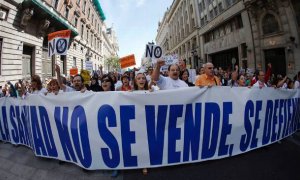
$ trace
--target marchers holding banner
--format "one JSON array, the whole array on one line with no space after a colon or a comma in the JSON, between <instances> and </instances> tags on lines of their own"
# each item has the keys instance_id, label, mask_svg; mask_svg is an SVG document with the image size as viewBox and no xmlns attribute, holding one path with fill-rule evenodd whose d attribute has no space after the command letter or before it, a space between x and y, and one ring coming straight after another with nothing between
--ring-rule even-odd
<instances>
[{"instance_id":1,"label":"marchers holding banner","mask_svg":"<svg viewBox=\"0 0 300 180\"><path fill-rule=\"evenodd\" d=\"M132 169L148 167L157 167L199 162L208 160L224 158L244 153L251 150L274 143L292 134L300 128L300 90L278 90L271 88L258 89L222 87L202 88L193 87L174 90L168 90L152 92L105 92L97 93L91 92L81 93L77 92L63 93L56 96L50 94L46 95L31 95L24 100L13 98L0 98L0 139L15 144L22 144L32 148L36 155L71 162L87 169Z\"/></svg>"},{"instance_id":2,"label":"marchers holding banner","mask_svg":"<svg viewBox=\"0 0 300 180\"><path fill-rule=\"evenodd\" d=\"M66 55L69 43L70 36L71 34L71 30L64 30L60 31L54 32L50 34L48 34L48 56L50 57L55 54L58 55Z\"/></svg>"}]
</instances>

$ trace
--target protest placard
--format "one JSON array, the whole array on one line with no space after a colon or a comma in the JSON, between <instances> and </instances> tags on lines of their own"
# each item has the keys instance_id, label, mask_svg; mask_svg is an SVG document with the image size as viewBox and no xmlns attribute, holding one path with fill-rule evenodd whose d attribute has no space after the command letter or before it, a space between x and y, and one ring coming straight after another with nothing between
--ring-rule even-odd
<instances>
[{"instance_id":1,"label":"protest placard","mask_svg":"<svg viewBox=\"0 0 300 180\"><path fill-rule=\"evenodd\" d=\"M71 30L64 30L60 31L54 32L50 34L48 34L48 56L50 57L55 54L58 55L65 55L67 54L67 50L69 45L69 41L71 33Z\"/></svg>"},{"instance_id":2,"label":"protest placard","mask_svg":"<svg viewBox=\"0 0 300 180\"><path fill-rule=\"evenodd\" d=\"M135 58L134 54L133 54L120 58L119 63L120 61L120 65L122 69L125 68L136 65Z\"/></svg>"}]
</instances>

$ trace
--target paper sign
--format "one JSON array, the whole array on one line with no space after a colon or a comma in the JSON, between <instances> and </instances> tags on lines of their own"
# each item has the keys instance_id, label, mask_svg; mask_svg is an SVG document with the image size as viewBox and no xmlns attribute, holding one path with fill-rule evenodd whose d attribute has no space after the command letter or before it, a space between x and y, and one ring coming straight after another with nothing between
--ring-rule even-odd
<instances>
[{"instance_id":1,"label":"paper sign","mask_svg":"<svg viewBox=\"0 0 300 180\"><path fill-rule=\"evenodd\" d=\"M70 71L70 75L73 76L77 75L78 73L78 69L76 68L71 68Z\"/></svg>"},{"instance_id":2,"label":"paper sign","mask_svg":"<svg viewBox=\"0 0 300 180\"><path fill-rule=\"evenodd\" d=\"M60 55L66 55L69 43L70 36L71 34L71 30L61 30L63 31L59 31L49 34L48 35L48 56L50 57L55 54Z\"/></svg>"},{"instance_id":3,"label":"paper sign","mask_svg":"<svg viewBox=\"0 0 300 180\"><path fill-rule=\"evenodd\" d=\"M87 70L91 72L93 71L93 62L91 61L85 61L86 65L86 70Z\"/></svg>"},{"instance_id":4,"label":"paper sign","mask_svg":"<svg viewBox=\"0 0 300 180\"><path fill-rule=\"evenodd\" d=\"M84 84L89 84L91 76L90 78L90 72L87 70L81 70L81 76L82 76L84 80Z\"/></svg>"},{"instance_id":5,"label":"paper sign","mask_svg":"<svg viewBox=\"0 0 300 180\"><path fill-rule=\"evenodd\" d=\"M119 63L120 61L120 65L122 69L125 68L136 65L135 58L134 54L133 54L131 55L130 55L120 58Z\"/></svg>"},{"instance_id":6,"label":"paper sign","mask_svg":"<svg viewBox=\"0 0 300 180\"><path fill-rule=\"evenodd\" d=\"M160 46L153 45L151 44L147 44L146 47L146 52L145 56L146 58L149 57L154 59L158 59L162 57L163 54L162 49Z\"/></svg>"}]
</instances>

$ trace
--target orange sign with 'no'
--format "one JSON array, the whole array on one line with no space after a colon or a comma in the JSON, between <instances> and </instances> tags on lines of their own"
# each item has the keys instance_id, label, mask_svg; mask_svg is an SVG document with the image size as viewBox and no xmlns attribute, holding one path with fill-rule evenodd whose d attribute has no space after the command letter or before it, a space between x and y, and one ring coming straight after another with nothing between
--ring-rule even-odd
<instances>
[{"instance_id":1,"label":"orange sign with 'no'","mask_svg":"<svg viewBox=\"0 0 300 180\"><path fill-rule=\"evenodd\" d=\"M120 58L119 63L120 61L120 65L122 69L125 68L136 65L135 58L134 54L133 54L131 55L130 55Z\"/></svg>"}]
</instances>

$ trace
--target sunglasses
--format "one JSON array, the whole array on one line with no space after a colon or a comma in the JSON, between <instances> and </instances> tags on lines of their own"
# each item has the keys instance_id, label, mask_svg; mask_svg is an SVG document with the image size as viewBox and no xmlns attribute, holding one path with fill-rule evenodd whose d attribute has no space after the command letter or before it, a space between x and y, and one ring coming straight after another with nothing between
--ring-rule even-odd
<instances>
[{"instance_id":1,"label":"sunglasses","mask_svg":"<svg viewBox=\"0 0 300 180\"><path fill-rule=\"evenodd\" d=\"M208 69L213 69L213 67L208 67Z\"/></svg>"}]
</instances>

